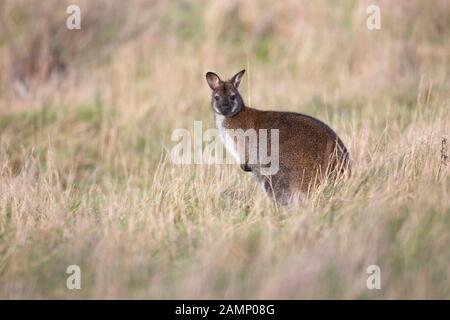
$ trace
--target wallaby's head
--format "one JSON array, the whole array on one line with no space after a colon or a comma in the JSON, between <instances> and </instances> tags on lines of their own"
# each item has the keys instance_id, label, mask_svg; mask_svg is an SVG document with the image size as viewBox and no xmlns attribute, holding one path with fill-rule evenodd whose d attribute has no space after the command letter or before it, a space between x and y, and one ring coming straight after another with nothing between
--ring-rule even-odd
<instances>
[{"instance_id":1,"label":"wallaby's head","mask_svg":"<svg viewBox=\"0 0 450 320\"><path fill-rule=\"evenodd\" d=\"M223 115L227 117L232 117L239 113L242 109L244 107L244 103L242 98L238 91L239 84L246 70L242 70L235 75L229 80L223 82L218 75L213 72L206 72L206 79L208 84L212 90L212 96L211 105L214 112L218 114Z\"/></svg>"}]
</instances>

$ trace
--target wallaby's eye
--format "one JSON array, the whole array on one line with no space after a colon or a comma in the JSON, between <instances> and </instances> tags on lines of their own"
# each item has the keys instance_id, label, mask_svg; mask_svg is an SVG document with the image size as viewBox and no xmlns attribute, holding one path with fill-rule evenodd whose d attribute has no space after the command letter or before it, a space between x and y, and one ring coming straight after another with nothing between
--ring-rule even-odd
<instances>
[{"instance_id":1,"label":"wallaby's eye","mask_svg":"<svg viewBox=\"0 0 450 320\"><path fill-rule=\"evenodd\" d=\"M236 95L234 94L230 96L230 97L233 102L236 98Z\"/></svg>"},{"instance_id":2,"label":"wallaby's eye","mask_svg":"<svg viewBox=\"0 0 450 320\"><path fill-rule=\"evenodd\" d=\"M217 102L220 98L218 95L215 95L214 98Z\"/></svg>"}]
</instances>

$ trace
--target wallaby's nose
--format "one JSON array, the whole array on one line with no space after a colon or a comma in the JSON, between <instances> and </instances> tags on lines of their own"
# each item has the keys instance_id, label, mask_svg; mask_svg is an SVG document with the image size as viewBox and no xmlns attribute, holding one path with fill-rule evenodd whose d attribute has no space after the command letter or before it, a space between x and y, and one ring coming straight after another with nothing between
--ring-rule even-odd
<instances>
[{"instance_id":1,"label":"wallaby's nose","mask_svg":"<svg viewBox=\"0 0 450 320\"><path fill-rule=\"evenodd\" d=\"M222 113L224 114L228 114L231 110L231 106L228 104L223 104L221 110L222 108Z\"/></svg>"}]
</instances>

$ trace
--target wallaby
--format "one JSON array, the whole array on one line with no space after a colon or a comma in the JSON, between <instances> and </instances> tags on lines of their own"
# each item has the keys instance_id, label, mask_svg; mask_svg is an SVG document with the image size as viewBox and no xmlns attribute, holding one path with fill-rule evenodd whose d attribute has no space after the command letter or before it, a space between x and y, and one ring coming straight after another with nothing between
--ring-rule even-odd
<instances>
[{"instance_id":1,"label":"wallaby","mask_svg":"<svg viewBox=\"0 0 450 320\"><path fill-rule=\"evenodd\" d=\"M350 171L349 153L341 140L333 130L321 121L310 116L292 112L265 111L259 110L246 106L238 90L239 85L246 70L241 70L228 81L222 81L218 75L213 72L206 73L206 80L212 91L211 107L214 113L216 127L220 130L222 139L227 149L239 163L244 171L251 172L262 187L276 202L286 204L295 197L302 196L306 194L325 178L334 178L339 175ZM243 147L236 136L232 137L230 129L245 131L252 129L260 135L260 129L272 130L277 129L278 136L279 168L275 174L264 174L263 170L265 166L259 158L253 163L249 162L250 153L249 148L255 150L252 145ZM271 150L269 145L265 150ZM258 144L257 149L263 147Z\"/></svg>"}]
</instances>

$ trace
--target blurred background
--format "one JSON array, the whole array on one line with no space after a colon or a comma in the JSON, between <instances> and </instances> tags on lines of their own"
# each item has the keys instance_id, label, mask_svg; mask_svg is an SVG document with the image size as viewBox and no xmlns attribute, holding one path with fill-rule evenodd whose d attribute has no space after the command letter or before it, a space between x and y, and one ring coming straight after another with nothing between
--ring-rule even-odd
<instances>
[{"instance_id":1,"label":"blurred background","mask_svg":"<svg viewBox=\"0 0 450 320\"><path fill-rule=\"evenodd\" d=\"M133 81L149 80L147 91L152 91L151 84L158 84L159 90L172 84L172 90L183 90L186 86L175 86L170 82L183 79L187 82L198 81L205 70L213 69L228 76L243 66L268 72L256 72L250 76L255 85L268 87L281 95L286 83L295 83L299 93L329 99L344 90L349 95L376 96L394 88L397 95L416 87L421 75L442 84L447 74L450 9L447 0L423 1L399 1L393 6L387 1L331 1L321 0L316 3L292 1L274 4L269 1L145 1L135 0L128 3L108 0L86 1L63 1L3 0L1 4L1 72L2 97L13 94L22 97L33 96L48 83L64 81L72 76L82 85L95 76L94 70L105 73L103 68L117 61L133 72ZM382 30L368 30L366 9L372 3L381 7ZM67 7L71 4L78 4L81 10L81 30L66 29Z\"/></svg>"},{"instance_id":2,"label":"blurred background","mask_svg":"<svg viewBox=\"0 0 450 320\"><path fill-rule=\"evenodd\" d=\"M449 297L449 185L446 142L449 136L450 60L450 0L241 1L237 0L196 1L34 0L0 0L0 298L41 297L262 298L406 298ZM336 193L323 189L301 208L274 208L249 177L233 167L172 166L166 157L173 128L192 128L192 120L204 120L204 128L213 126L209 90L203 75L212 70L226 79L245 67L247 71L240 89L247 104L256 108L302 112L320 118L336 130L350 150L355 166L352 180ZM384 291L366 291L365 266L374 263L381 265ZM81 265L84 291L68 291L65 286L65 267L71 264ZM368 30L366 8L373 3L381 8L381 30ZM74 4L81 8L81 30L67 30L68 6Z\"/></svg>"}]
</instances>

